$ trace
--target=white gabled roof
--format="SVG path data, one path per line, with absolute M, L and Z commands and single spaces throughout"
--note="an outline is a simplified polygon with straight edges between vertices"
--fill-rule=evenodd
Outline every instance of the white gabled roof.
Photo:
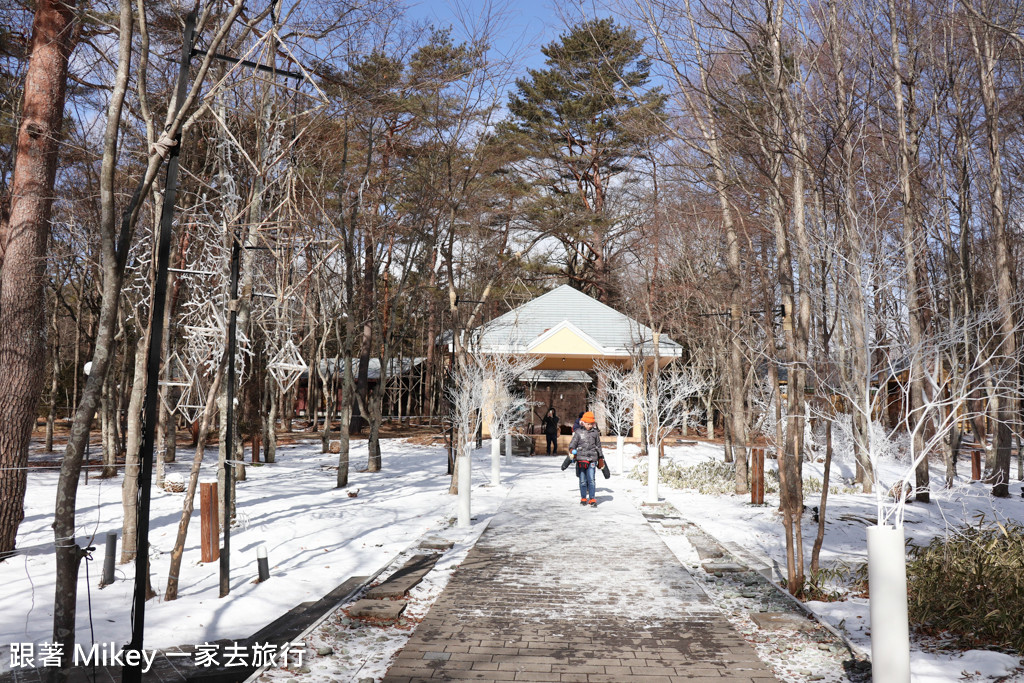
M 568 285 L 562 285 L 542 295 L 478 328 L 480 350 L 484 352 L 524 352 L 541 342 L 540 338 L 554 333 L 557 329 L 567 328 L 580 332 L 584 339 L 593 340 L 596 346 L 610 355 L 627 355 L 642 345 L 646 355 L 653 355 L 652 329 Z M 659 354 L 665 356 L 681 355 L 681 346 L 663 334 L 660 339 Z

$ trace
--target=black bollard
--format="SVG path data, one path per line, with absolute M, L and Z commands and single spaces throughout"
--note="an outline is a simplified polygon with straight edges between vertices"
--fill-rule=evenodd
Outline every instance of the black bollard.
M 115 558 L 117 539 L 117 532 L 107 532 L 106 543 L 103 572 L 100 588 L 110 585 L 114 582 L 115 562 Z
M 263 582 L 270 578 L 269 569 L 269 564 L 266 549 L 264 545 L 258 545 L 257 550 L 258 576 L 258 582 Z

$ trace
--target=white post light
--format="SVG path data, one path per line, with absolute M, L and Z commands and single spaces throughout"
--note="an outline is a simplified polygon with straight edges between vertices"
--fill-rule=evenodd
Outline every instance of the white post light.
M 457 461 L 458 491 L 458 527 L 469 527 L 471 523 L 471 460 L 472 444 L 466 444 L 464 451 Z
M 872 668 L 874 683 L 910 683 L 910 655 L 907 594 L 905 539 L 903 526 L 877 525 L 867 527 L 868 570 L 870 601 Z
M 658 450 L 657 444 L 651 444 L 648 448 L 648 480 L 647 503 L 652 504 L 657 503 L 659 499 L 658 492 L 660 473 Z
M 501 463 L 500 454 L 500 438 L 497 433 L 492 432 L 491 439 L 491 485 L 496 487 L 500 485 L 500 467 Z

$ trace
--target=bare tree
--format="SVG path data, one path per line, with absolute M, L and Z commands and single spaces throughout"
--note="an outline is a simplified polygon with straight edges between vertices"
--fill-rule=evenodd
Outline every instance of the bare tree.
M 692 409 L 692 402 L 698 399 L 707 389 L 706 382 L 687 368 L 673 365 L 663 372 L 656 373 L 651 377 L 641 395 L 640 405 L 645 429 L 649 443 L 647 503 L 657 503 L 658 495 L 660 467 L 660 457 L 666 437 L 686 421 Z
M 492 444 L 492 484 L 496 485 L 500 484 L 500 459 L 499 450 L 496 446 L 502 436 L 510 435 L 512 427 L 521 422 L 532 406 L 525 396 L 515 390 L 515 384 L 520 375 L 534 367 L 540 359 L 529 355 L 515 355 L 489 354 L 483 360 L 485 376 L 485 385 L 483 403 L 490 425 Z M 507 457 L 511 458 L 511 439 L 506 439 Z
M 76 412 L 64 457 L 58 486 L 54 530 L 57 548 L 57 573 L 54 615 L 54 642 L 62 644 L 65 655 L 59 675 L 65 675 L 74 650 L 76 602 L 78 569 L 85 552 L 75 542 L 75 503 L 83 453 L 114 349 L 111 343 L 116 332 L 122 282 L 131 237 L 141 209 L 140 199 L 148 194 L 168 149 L 175 144 L 179 133 L 185 125 L 190 108 L 197 99 L 214 54 L 242 9 L 242 1 L 238 0 L 220 20 L 210 40 L 210 47 L 184 99 L 168 109 L 164 133 L 149 155 L 145 174 L 140 181 L 133 199 L 124 210 L 119 231 L 110 212 L 108 222 L 101 223 L 102 264 L 104 277 L 102 301 L 92 362 L 92 368 Z M 107 141 L 111 145 L 110 174 L 114 173 L 121 104 L 127 84 L 127 73 L 130 50 L 123 47 L 124 40 L 129 44 L 133 21 L 130 2 L 122 0 L 120 17 L 123 60 L 118 65 L 124 69 L 123 82 L 108 110 Z M 198 25 L 204 27 L 213 9 L 208 6 Z
M 1017 356 L 1016 321 L 1013 304 L 1015 297 L 1014 277 L 1003 190 L 1003 147 L 997 62 L 1001 51 L 1005 48 L 1008 39 L 984 23 L 980 18 L 968 23 L 978 69 L 984 113 L 986 150 L 989 160 L 987 180 L 988 185 L 991 238 L 995 242 L 996 298 L 1001 320 L 999 334 L 1001 338 L 1002 356 L 1009 360 Z M 1010 461 L 1012 430 L 1018 411 L 1017 391 L 1009 391 L 999 400 L 997 416 L 996 453 L 993 475 L 993 496 L 1009 497 Z M 984 16 L 1001 11 L 999 2 L 975 10 L 976 14 Z M 1019 381 L 1013 372 L 1006 378 L 1015 388 Z
M 604 387 L 603 394 L 599 399 L 598 408 L 603 411 L 606 420 L 617 437 L 617 473 L 622 474 L 625 468 L 624 461 L 624 434 L 634 426 L 634 419 L 642 398 L 642 372 L 638 366 L 626 367 L 597 360 L 595 364 L 599 384 Z M 635 434 L 633 438 L 639 438 L 640 434 Z

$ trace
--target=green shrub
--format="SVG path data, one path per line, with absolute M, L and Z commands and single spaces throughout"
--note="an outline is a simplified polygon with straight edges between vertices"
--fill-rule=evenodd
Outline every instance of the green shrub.
M 866 563 L 852 564 L 840 561 L 828 566 L 822 566 L 815 572 L 810 573 L 805 584 L 804 593 L 807 599 L 827 602 L 844 600 L 851 595 L 862 597 L 867 597 L 868 575 Z
M 924 632 L 947 631 L 959 637 L 962 643 L 974 647 L 987 645 L 1024 652 L 1024 629 L 1021 625 L 1024 612 L 1024 526 L 1018 523 L 987 524 L 982 519 L 977 527 L 964 527 L 954 530 L 949 537 L 936 538 L 926 547 L 911 547 L 907 569 L 910 619 Z

